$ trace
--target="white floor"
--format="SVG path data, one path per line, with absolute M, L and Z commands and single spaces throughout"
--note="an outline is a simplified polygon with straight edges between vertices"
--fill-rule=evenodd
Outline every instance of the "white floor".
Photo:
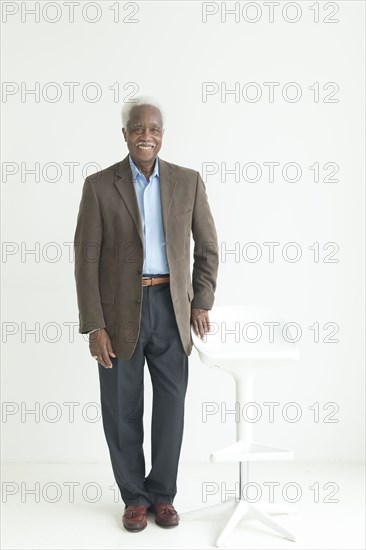
M 215 540 L 225 525 L 229 509 L 217 515 L 206 514 L 202 519 L 190 521 L 183 519 L 179 527 L 167 530 L 158 527 L 150 515 L 148 527 L 140 533 L 126 533 L 121 523 L 123 504 L 113 489 L 114 481 L 109 463 L 103 464 L 63 464 L 5 463 L 2 468 L 2 549 L 86 549 L 157 549 L 170 548 L 188 549 L 215 548 Z M 254 520 L 243 520 L 227 540 L 226 549 L 279 549 L 304 550 L 319 549 L 336 550 L 340 549 L 355 550 L 365 548 L 364 527 L 364 469 L 363 465 L 330 463 L 314 464 L 289 463 L 252 464 L 249 478 L 258 485 L 251 486 L 262 491 L 263 501 L 268 499 L 269 483 L 280 483 L 275 486 L 276 503 L 284 503 L 297 496 L 297 515 L 276 516 L 277 521 L 296 534 L 297 542 L 290 542 Z M 181 464 L 175 506 L 182 515 L 189 510 L 218 503 L 233 489 L 237 480 L 237 464 L 188 464 Z M 281 494 L 288 489 L 288 496 L 284 499 Z M 249 498 L 255 498 L 253 493 L 248 493 Z

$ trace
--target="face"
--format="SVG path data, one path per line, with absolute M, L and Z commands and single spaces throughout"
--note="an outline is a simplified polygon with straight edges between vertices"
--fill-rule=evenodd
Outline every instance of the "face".
M 134 107 L 131 111 L 129 123 L 126 128 L 122 129 L 123 134 L 132 158 L 136 165 L 147 166 L 154 162 L 156 157 L 160 150 L 162 143 L 163 132 L 162 123 L 162 118 L 159 110 L 152 106 L 144 105 Z

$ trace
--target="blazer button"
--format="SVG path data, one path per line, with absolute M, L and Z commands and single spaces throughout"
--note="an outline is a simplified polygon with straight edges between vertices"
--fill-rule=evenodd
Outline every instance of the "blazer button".
M 138 297 L 137 302 L 140 303 L 141 301 L 140 297 L 139 299 Z
M 141 275 L 142 273 L 142 271 L 141 270 L 137 270 L 137 274 Z

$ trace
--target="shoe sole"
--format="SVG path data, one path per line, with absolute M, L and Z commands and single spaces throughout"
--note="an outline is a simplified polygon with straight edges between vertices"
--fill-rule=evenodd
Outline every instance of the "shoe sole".
M 155 523 L 159 526 L 165 528 L 171 528 L 179 526 L 179 523 L 175 524 L 165 524 L 158 522 L 155 518 Z
M 127 527 L 124 525 L 123 525 L 125 529 L 129 532 L 139 532 L 144 530 L 147 526 L 147 525 L 144 526 L 140 528 L 131 528 Z

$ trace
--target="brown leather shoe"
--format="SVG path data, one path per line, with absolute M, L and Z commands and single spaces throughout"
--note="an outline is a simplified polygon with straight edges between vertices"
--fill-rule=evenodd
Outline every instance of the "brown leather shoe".
M 137 532 L 143 530 L 147 525 L 147 507 L 140 505 L 130 505 L 126 507 L 123 515 L 122 520 L 124 527 L 129 531 Z
M 155 521 L 159 526 L 164 527 L 173 527 L 179 525 L 179 516 L 173 505 L 169 503 L 157 503 L 152 506 L 153 511 L 155 515 Z

